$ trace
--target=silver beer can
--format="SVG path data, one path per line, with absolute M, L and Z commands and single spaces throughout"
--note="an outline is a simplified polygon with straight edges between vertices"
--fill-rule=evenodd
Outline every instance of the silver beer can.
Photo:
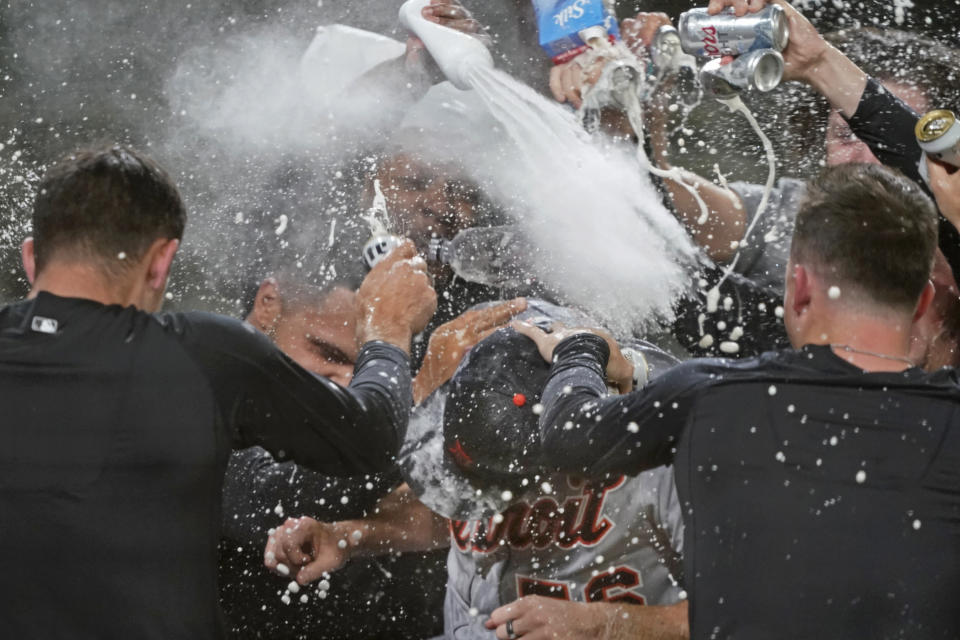
M 658 29 L 650 46 L 651 60 L 655 68 L 667 71 L 674 71 L 677 67 L 677 60 L 682 53 L 682 47 L 679 35 L 677 31 L 673 26 L 665 25 Z
M 728 64 L 722 64 L 720 59 L 714 59 L 703 65 L 700 74 L 701 84 L 707 94 L 720 99 L 729 98 L 744 90 L 754 90 L 766 93 L 779 85 L 784 71 L 784 61 L 780 52 L 771 49 L 750 52 L 738 57 Z
M 715 15 L 708 15 L 706 8 L 697 8 L 681 14 L 678 24 L 678 31 L 683 50 L 698 57 L 713 58 L 725 56 L 737 56 L 761 49 L 773 49 L 779 52 L 787 46 L 789 39 L 789 31 L 787 15 L 781 6 L 771 5 L 761 11 L 737 17 L 731 7 Z

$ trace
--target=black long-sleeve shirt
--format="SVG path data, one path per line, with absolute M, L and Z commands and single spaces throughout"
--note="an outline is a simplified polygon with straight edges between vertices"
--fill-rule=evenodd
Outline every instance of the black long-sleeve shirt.
M 580 474 L 632 473 L 672 462 L 685 519 L 684 560 L 693 638 L 960 638 L 960 456 L 960 382 L 953 368 L 929 374 L 915 367 L 901 373 L 864 373 L 822 346 L 774 352 L 750 360 L 691 360 L 675 367 L 639 392 L 607 398 L 603 373 L 608 353 L 604 340 L 582 334 L 561 342 L 542 400 L 541 430 L 544 446 L 563 471 Z
M 915 127 L 919 117 L 912 109 L 874 80 L 869 79 L 856 111 L 848 120 L 851 129 L 871 150 L 883 164 L 896 168 L 920 185 L 926 193 L 932 197 L 932 193 L 919 173 L 922 151 L 915 137 Z M 942 214 L 939 219 L 939 245 L 956 278 L 960 283 L 960 232 Z
M 211 314 L 148 314 L 134 309 L 44 294 L 0 310 L 0 572 L 0 625 L 8 637 L 79 638 L 211 638 L 223 635 L 217 607 L 216 570 L 223 474 L 231 448 L 258 445 L 331 475 L 371 472 L 388 468 L 405 429 L 411 398 L 409 359 L 400 349 L 379 342 L 366 345 L 361 352 L 348 390 L 299 368 L 249 325 Z

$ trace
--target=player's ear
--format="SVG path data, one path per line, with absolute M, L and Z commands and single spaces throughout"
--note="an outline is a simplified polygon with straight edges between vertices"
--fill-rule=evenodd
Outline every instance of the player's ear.
M 812 297 L 812 288 L 813 284 L 810 271 L 803 265 L 798 264 L 793 266 L 792 275 L 792 297 L 790 302 L 792 306 L 792 310 L 797 314 L 803 313 L 810 304 Z
M 147 281 L 150 288 L 156 291 L 164 291 L 175 254 L 179 246 L 179 240 L 162 238 L 155 241 L 148 251 L 147 257 L 148 261 Z
M 276 326 L 281 316 L 282 310 L 282 302 L 277 281 L 271 277 L 267 277 L 261 284 L 257 292 L 250 320 L 252 324 L 265 333 L 272 336 L 276 330 Z
M 917 304 L 913 320 L 915 322 L 921 318 L 929 309 L 932 303 L 936 293 L 936 288 L 932 281 L 928 280 L 920 297 Z
M 22 264 L 28 281 L 31 286 L 34 283 L 36 274 L 35 249 L 35 245 L 33 237 L 28 237 L 24 239 L 21 248 L 21 254 Z

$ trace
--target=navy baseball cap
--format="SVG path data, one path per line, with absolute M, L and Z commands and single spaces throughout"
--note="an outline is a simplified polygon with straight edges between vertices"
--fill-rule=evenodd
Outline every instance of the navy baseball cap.
M 510 328 L 495 332 L 473 347 L 464 358 L 452 378 L 413 411 L 399 458 L 402 475 L 421 501 L 433 511 L 451 519 L 470 520 L 490 517 L 505 510 L 517 495 L 541 486 L 554 471 L 540 446 L 539 421 L 541 410 L 540 400 L 550 369 L 532 340 Z M 648 342 L 632 340 L 620 348 L 635 364 L 635 387 L 643 387 L 649 376 L 670 368 L 677 360 Z M 529 298 L 527 310 L 518 317 L 548 330 L 556 321 L 569 327 L 597 325 L 590 318 L 575 310 Z
M 532 482 L 539 482 L 541 467 L 539 427 L 539 399 L 549 373 L 549 366 L 540 355 L 534 342 L 508 327 L 493 333 L 470 350 L 451 379 L 414 412 L 401 455 L 401 469 L 406 480 L 418 497 L 432 510 L 446 517 L 464 520 L 491 516 L 505 509 L 515 493 Z
M 550 370 L 533 341 L 508 327 L 495 332 L 473 347 L 462 360 L 454 376 L 413 411 L 400 455 L 400 467 L 404 478 L 423 503 L 437 513 L 453 519 L 475 519 L 491 516 L 504 510 L 518 491 L 542 480 L 539 440 L 539 401 Z M 596 323 L 578 311 L 536 299 L 528 299 L 528 308 L 517 317 L 547 330 L 557 321 L 570 326 L 590 326 Z M 496 303 L 486 303 L 472 308 L 482 308 Z

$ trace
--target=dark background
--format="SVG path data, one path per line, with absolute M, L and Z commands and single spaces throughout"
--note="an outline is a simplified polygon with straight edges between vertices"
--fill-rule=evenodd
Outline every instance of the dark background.
M 221 292 L 214 272 L 243 270 L 244 266 L 230 260 L 233 237 L 219 234 L 218 220 L 235 215 L 234 208 L 270 209 L 270 205 L 245 195 L 243 205 L 212 195 L 225 185 L 241 189 L 265 178 L 256 172 L 257 158 L 226 158 L 217 140 L 181 128 L 168 88 L 171 76 L 186 57 L 209 74 L 202 79 L 212 87 L 228 81 L 233 70 L 212 64 L 241 35 L 269 33 L 291 50 L 306 49 L 316 26 L 338 22 L 397 36 L 397 0 L 75 0 L 0 0 L 0 302 L 20 297 L 28 290 L 19 268 L 19 242 L 28 230 L 27 219 L 34 186 L 43 166 L 77 146 L 104 141 L 131 143 L 157 156 L 181 185 L 192 215 L 181 260 L 172 280 L 173 307 L 203 307 L 236 312 L 235 292 Z M 898 26 L 893 1 L 810 1 L 797 3 L 822 31 L 861 24 L 917 30 L 958 46 L 959 0 L 916 0 Z M 708 173 L 716 161 L 732 179 L 762 180 L 765 174 L 759 144 L 740 121 L 712 107 L 700 107 L 690 121 L 691 133 L 679 132 L 691 154 L 679 162 Z M 779 150 L 782 174 L 802 175 L 816 168 L 818 131 L 798 131 L 788 125 L 781 94 L 779 101 L 752 101 L 752 106 Z M 516 26 L 530 10 L 523 0 L 462 0 L 489 24 L 506 49 L 529 45 L 535 36 L 525 27 Z M 617 7 L 622 18 L 638 11 L 665 11 L 673 17 L 694 5 L 688 2 L 620 0 Z M 252 64 L 258 54 L 255 48 L 246 52 Z M 232 56 L 240 73 L 245 59 Z M 530 61 L 531 67 L 545 64 L 543 59 Z

